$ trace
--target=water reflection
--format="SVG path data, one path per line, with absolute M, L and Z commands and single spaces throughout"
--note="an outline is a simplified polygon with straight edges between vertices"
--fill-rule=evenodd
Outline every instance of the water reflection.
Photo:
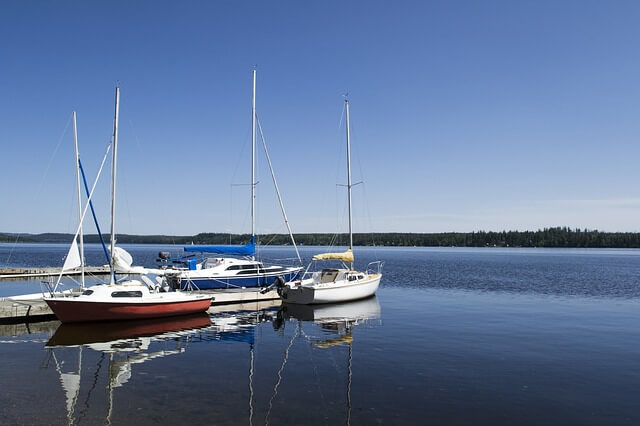
M 291 304 L 283 305 L 281 309 L 281 314 L 284 319 L 293 319 L 301 321 L 305 321 L 314 322 L 329 329 L 349 329 L 358 324 L 381 318 L 381 308 L 376 296 L 373 297 L 357 301 L 337 304 L 309 305 L 299 305 Z
M 367 299 L 346 303 L 319 305 L 297 305 L 291 304 L 283 305 L 279 312 L 274 326 L 278 329 L 283 329 L 289 321 L 296 324 L 296 329 L 287 347 L 283 361 L 277 375 L 278 379 L 274 388 L 265 419 L 265 425 L 269 423 L 269 417 L 273 408 L 273 402 L 278 394 L 278 390 L 291 348 L 296 340 L 301 338 L 313 348 L 321 350 L 343 346 L 347 346 L 348 350 L 345 361 L 347 374 L 346 381 L 345 406 L 345 423 L 350 426 L 351 420 L 351 391 L 353 372 L 353 349 L 354 339 L 353 332 L 355 327 L 364 324 L 374 325 L 380 322 L 381 314 L 381 308 L 376 296 Z M 322 331 L 322 335 L 316 336 L 313 331 L 305 329 L 304 322 L 311 323 Z
M 355 349 L 359 341 L 353 330 L 364 324 L 375 325 L 380 322 L 381 310 L 376 297 L 370 299 L 343 304 L 314 306 L 281 306 L 277 301 L 211 308 L 210 314 L 130 322 L 58 325 L 45 345 L 44 371 L 54 380 L 49 382 L 62 398 L 56 404 L 58 414 L 48 419 L 55 424 L 64 421 L 68 424 L 89 423 L 111 424 L 136 414 L 145 397 L 166 402 L 154 408 L 154 415 L 160 418 L 178 420 L 174 405 L 159 397 L 155 387 L 166 377 L 174 377 L 176 372 L 215 371 L 215 382 L 221 386 L 219 391 L 211 391 L 210 379 L 190 381 L 192 387 L 214 393 L 207 403 L 210 409 L 219 405 L 228 421 L 256 424 L 282 423 L 293 414 L 289 395 L 293 392 L 306 400 L 293 411 L 299 414 L 318 403 L 313 401 L 321 397 L 323 407 L 337 407 L 323 417 L 334 422 L 351 422 L 352 380 L 355 398 L 364 396 L 361 370 L 353 370 Z M 171 386 L 177 393 L 190 393 L 190 389 L 173 378 Z M 316 386 L 305 393 L 299 393 L 300 378 Z M 191 368 L 174 356 L 185 356 L 186 351 L 190 360 L 200 360 Z M 233 401 L 226 400 L 221 396 L 228 392 L 237 396 Z M 172 357 L 166 362 L 152 362 L 166 357 Z M 144 397 L 137 392 L 147 389 Z M 355 364 L 362 362 L 356 355 Z M 193 423 L 207 422 L 202 418 Z M 239 364 L 236 359 L 247 359 Z M 146 368 L 136 367 L 145 363 Z
M 110 424 L 113 410 L 113 393 L 115 389 L 128 383 L 131 378 L 133 365 L 168 356 L 183 353 L 191 337 L 197 330 L 209 327 L 211 323 L 208 314 L 201 314 L 178 317 L 135 321 L 95 323 L 89 324 L 61 324 L 46 344 L 49 357 L 44 365 L 54 367 L 58 374 L 66 401 L 67 424 L 71 425 L 79 422 L 90 407 L 90 400 L 100 377 L 100 371 L 107 355 L 108 361 L 107 386 L 105 424 Z M 81 386 L 83 371 L 93 375 L 93 381 L 86 393 L 84 408 L 77 414 L 76 409 L 81 390 Z M 85 347 L 100 354 L 97 363 L 87 368 L 87 356 L 82 354 Z M 161 340 L 173 342 L 173 347 L 156 350 L 151 350 L 151 342 Z M 84 370 L 82 364 L 84 358 L 85 362 Z
M 280 301 L 212 308 L 212 326 L 200 335 L 209 340 L 232 342 L 243 342 L 248 344 L 248 366 L 244 373 L 248 389 L 247 408 L 249 425 L 261 423 L 267 425 L 272 421 L 281 420 L 276 412 L 283 404 L 288 405 L 280 392 L 287 388 L 297 388 L 299 384 L 298 380 L 291 382 L 287 381 L 287 372 L 296 375 L 301 369 L 308 378 L 317 372 L 318 365 L 312 366 L 298 355 L 290 360 L 290 355 L 296 342 L 310 346 L 311 351 L 323 351 L 328 348 L 346 346 L 345 362 L 347 375 L 346 379 L 345 410 L 346 423 L 350 424 L 351 410 L 352 348 L 354 327 L 365 323 L 374 324 L 380 319 L 381 309 L 376 296 L 368 299 L 349 303 L 311 306 L 297 305 L 280 306 Z M 264 384 L 269 382 L 270 374 L 264 375 L 268 368 L 261 370 L 262 374 L 256 376 L 256 364 L 259 360 L 256 356 L 256 346 L 272 349 L 269 358 L 272 362 L 269 367 L 277 368 L 271 387 L 265 389 Z M 269 323 L 280 339 L 288 339 L 284 351 L 278 356 L 278 349 L 273 346 L 272 336 L 260 333 L 261 339 L 257 342 L 256 329 Z M 285 331 L 290 325 L 295 328 L 288 338 Z M 266 401 L 268 397 L 268 403 L 261 407 L 260 401 Z M 316 336 L 316 329 L 320 329 L 320 335 Z
M 92 349 L 106 352 L 119 351 L 119 347 L 126 348 L 144 341 L 148 343 L 152 337 L 169 337 L 163 335 L 168 333 L 173 336 L 180 332 L 186 332 L 206 327 L 212 324 L 209 317 L 205 312 L 201 314 L 168 318 L 151 319 L 131 321 L 93 323 L 77 323 L 61 324 L 47 343 L 46 347 L 89 345 Z

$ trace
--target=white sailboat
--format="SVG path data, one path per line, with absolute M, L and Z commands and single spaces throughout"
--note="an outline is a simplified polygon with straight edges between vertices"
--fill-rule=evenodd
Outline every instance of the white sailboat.
M 326 268 L 316 272 L 306 272 L 302 279 L 288 282 L 280 289 L 281 296 L 285 303 L 302 304 L 317 304 L 343 302 L 365 298 L 374 295 L 378 288 L 382 276 L 381 272 L 382 262 L 372 262 L 364 273 L 353 270 L 354 257 L 353 252 L 352 215 L 352 196 L 351 167 L 349 113 L 349 101 L 345 98 L 346 124 L 347 165 L 348 212 L 349 220 L 349 247 L 347 251 L 340 253 L 324 253 L 313 256 L 313 261 L 338 260 L 343 262 L 343 268 L 334 269 Z
M 149 279 L 116 281 L 116 266 L 118 259 L 115 243 L 115 213 L 119 102 L 120 90 L 116 87 L 112 161 L 111 202 L 110 280 L 108 285 L 100 284 L 87 289 L 78 295 L 59 294 L 53 291 L 44 300 L 61 322 L 109 321 L 167 317 L 202 312 L 210 307 L 211 296 L 167 291 Z M 95 183 L 80 219 L 80 223 L 72 244 L 71 249 L 61 273 L 69 266 L 83 266 L 82 257 L 78 252 L 76 240 L 81 231 L 83 219 L 95 188 Z
M 258 288 L 269 286 L 279 281 L 283 283 L 295 279 L 303 268 L 298 266 L 265 265 L 255 257 L 255 191 L 256 185 L 255 164 L 256 135 L 258 128 L 262 137 L 261 128 L 256 116 L 256 69 L 252 74 L 252 101 L 251 172 L 251 240 L 245 245 L 238 246 L 218 245 L 191 245 L 183 247 L 186 253 L 200 253 L 217 257 L 206 257 L 199 262 L 193 257 L 187 256 L 177 259 L 170 259 L 183 265 L 177 268 L 175 262 L 170 269 L 165 269 L 165 276 L 172 287 L 184 289 L 191 286 L 201 290 L 219 289 Z M 300 257 L 295 243 L 275 177 L 264 139 L 262 138 L 265 151 L 283 216 L 299 261 Z M 162 253 L 163 260 L 168 260 L 168 256 Z

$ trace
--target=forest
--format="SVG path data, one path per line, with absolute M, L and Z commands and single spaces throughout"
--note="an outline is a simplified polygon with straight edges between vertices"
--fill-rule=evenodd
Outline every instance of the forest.
M 602 232 L 594 230 L 564 227 L 554 227 L 533 231 L 479 231 L 467 233 L 459 232 L 433 233 L 357 233 L 353 235 L 354 245 L 359 246 L 414 246 L 435 247 L 444 246 L 453 247 L 558 247 L 591 248 L 640 248 L 640 233 L 628 232 Z M 246 244 L 251 237 L 245 234 L 210 233 L 201 233 L 191 236 L 139 235 L 118 234 L 117 239 L 120 244 L 159 244 L 163 245 L 208 244 Z M 28 234 L 0 233 L 0 242 L 15 243 L 69 243 L 73 235 L 61 233 Z M 325 246 L 331 245 L 344 246 L 348 244 L 348 234 L 310 233 L 293 234 L 297 244 Z M 291 244 L 289 236 L 285 234 L 257 235 L 257 244 L 262 245 L 286 245 Z M 95 234 L 87 234 L 84 240 L 89 243 L 99 243 L 99 237 Z M 105 240 L 109 241 L 109 236 L 105 235 Z

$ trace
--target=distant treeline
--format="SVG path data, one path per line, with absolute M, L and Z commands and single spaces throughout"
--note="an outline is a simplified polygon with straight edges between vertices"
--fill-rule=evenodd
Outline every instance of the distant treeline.
M 640 233 L 602 232 L 595 230 L 561 227 L 556 227 L 533 231 L 518 231 L 455 233 L 354 233 L 354 246 L 444 246 L 477 247 L 491 246 L 504 247 L 547 247 L 608 248 L 640 248 Z M 118 242 L 124 244 L 159 244 L 163 245 L 208 244 L 246 244 L 251 236 L 244 234 L 212 233 L 201 233 L 193 236 L 137 235 L 118 234 Z M 72 235 L 59 233 L 31 234 L 18 234 L 0 233 L 0 242 L 10 242 L 63 243 L 70 242 Z M 347 245 L 349 237 L 345 234 L 308 233 L 295 235 L 296 242 L 301 245 Z M 290 245 L 289 235 L 284 234 L 258 236 L 258 244 L 269 245 Z M 99 236 L 95 235 L 85 235 L 85 241 L 89 243 L 99 243 Z

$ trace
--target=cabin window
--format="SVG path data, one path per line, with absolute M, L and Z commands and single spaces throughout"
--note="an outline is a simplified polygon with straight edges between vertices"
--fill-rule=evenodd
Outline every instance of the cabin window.
M 348 278 L 349 281 L 354 281 L 358 279 L 358 277 L 354 275 L 350 275 Z
M 116 291 L 118 292 L 113 292 L 112 291 L 111 296 L 115 298 L 122 297 L 142 297 L 142 292 L 140 291 Z
M 86 290 L 82 292 L 82 295 L 88 295 L 86 296 L 93 294 L 94 291 L 92 290 Z
M 248 265 L 233 265 L 226 268 L 227 271 L 234 270 L 244 270 L 255 269 L 256 267 L 256 265 L 250 264 Z
M 238 275 L 245 275 L 254 274 L 258 272 L 260 272 L 254 269 L 250 269 L 252 270 L 245 270 L 238 272 L 237 276 Z

